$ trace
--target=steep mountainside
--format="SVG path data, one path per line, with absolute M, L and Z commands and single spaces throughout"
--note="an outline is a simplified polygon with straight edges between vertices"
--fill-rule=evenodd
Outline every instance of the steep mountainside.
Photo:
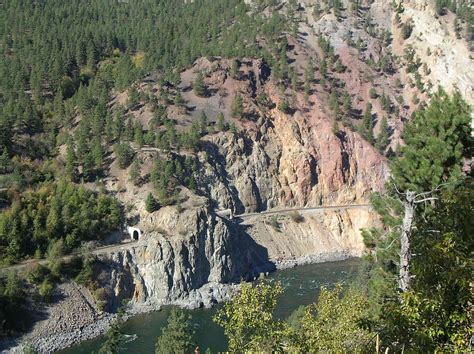
M 466 38 L 454 28 L 454 13 L 437 16 L 434 1 L 404 1 L 402 6 L 390 0 L 323 2 L 306 1 L 247 1 L 247 8 L 239 0 L 227 17 L 246 14 L 246 21 L 257 12 L 269 21 L 258 20 L 270 28 L 278 29 L 285 17 L 285 31 L 268 36 L 258 31 L 245 33 L 240 44 L 255 36 L 257 49 L 242 51 L 242 56 L 235 55 L 237 44 L 226 52 L 233 55 L 200 57 L 189 65 L 185 60 L 165 70 L 165 62 L 172 62 L 170 51 L 165 59 L 155 52 L 153 70 L 144 70 L 144 53 L 138 49 L 131 55 L 118 49 L 99 59 L 94 70 L 63 103 L 49 102 L 49 107 L 67 117 L 54 127 L 52 162 L 42 167 L 40 177 L 28 172 L 38 162 L 32 157 L 14 160 L 23 165 L 27 181 L 48 180 L 48 169 L 53 165 L 75 186 L 80 183 L 85 189 L 115 197 L 123 207 L 124 225 L 138 227 L 143 233 L 141 239 L 121 250 L 99 255 L 93 262 L 94 271 L 88 280 L 95 298 L 105 304 L 105 310 L 113 312 L 128 298 L 130 312 L 141 312 L 172 303 L 188 307 L 210 306 L 231 296 L 240 280 L 257 278 L 262 273 L 299 264 L 361 256 L 364 252 L 361 230 L 377 225 L 379 221 L 374 212 L 366 206 L 373 191 L 382 191 L 390 174 L 388 163 L 402 143 L 403 125 L 440 85 L 450 92 L 459 89 L 468 103 L 473 104 L 474 65 Z M 133 83 L 120 77 L 122 62 L 127 60 L 129 66 L 141 74 Z M 84 241 L 71 231 L 70 239 L 62 234 L 56 241 L 72 250 Z M 46 340 L 38 344 L 41 350 L 50 350 L 58 329 L 51 327 L 49 332 L 39 331 Z M 22 257 L 49 254 L 54 247 L 45 244 L 28 250 Z M 360 208 L 307 211 L 305 207 L 360 204 Z M 299 207 L 297 212 L 270 216 L 259 212 Z M 20 193 L 9 184 L 5 210 Z M 55 215 L 43 217 L 45 228 L 54 230 Z M 219 44 L 218 24 L 205 35 Z M 190 58 L 201 52 L 187 42 L 186 52 Z M 77 336 L 71 335 L 54 349 L 72 344 Z M 237 219 L 222 216 L 221 210 L 229 210 Z M 238 37 L 226 30 L 226 37 L 237 43 Z M 17 169 L 5 168 L 11 178 L 15 178 Z M 66 303 L 75 301 L 60 289 Z M 256 213 L 243 221 L 238 214 Z M 125 232 L 118 232 L 121 241 L 130 237 Z M 36 137 L 26 134 L 18 135 L 17 140 Z M 219 53 L 215 44 L 208 52 Z M 96 289 L 104 289 L 99 300 Z M 87 219 L 87 209 L 80 212 Z

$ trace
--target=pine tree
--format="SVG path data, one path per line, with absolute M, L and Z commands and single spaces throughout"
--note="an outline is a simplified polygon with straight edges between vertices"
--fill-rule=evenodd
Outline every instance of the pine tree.
M 242 119 L 243 117 L 243 100 L 241 94 L 238 92 L 237 92 L 234 98 L 231 109 L 232 116 L 235 118 Z
M 471 153 L 469 149 L 473 146 L 473 139 L 471 135 L 470 119 L 471 108 L 462 98 L 461 94 L 457 92 L 452 97 L 448 96 L 444 90 L 440 89 L 432 98 L 430 105 L 416 112 L 411 120 L 405 125 L 403 136 L 406 146 L 401 147 L 401 157 L 392 164 L 392 173 L 394 181 L 400 190 L 409 190 L 417 192 L 423 192 L 431 190 L 443 183 L 458 180 L 462 174 L 463 159 Z
M 10 167 L 10 158 L 8 152 L 6 148 L 4 148 L 3 151 L 2 155 L 0 157 L 0 173 L 5 174 L 9 171 Z
M 366 105 L 366 108 L 364 112 L 363 121 L 363 125 L 366 131 L 367 130 L 368 130 L 372 123 L 372 105 L 369 101 Z
M 99 139 L 95 138 L 92 144 L 91 153 L 93 158 L 94 164 L 94 169 L 99 172 L 102 168 L 104 160 L 104 152 Z
M 140 123 L 139 123 L 135 125 L 134 132 L 134 141 L 140 148 L 143 147 L 144 143 L 144 140 L 142 127 Z
M 175 97 L 174 104 L 179 107 L 185 106 L 184 105 L 184 100 L 180 92 L 181 91 L 178 91 Z
M 389 129 L 387 119 L 388 118 L 384 116 L 381 122 L 380 131 L 380 132 L 377 138 L 377 143 L 376 147 L 383 153 L 388 145 L 389 141 Z
M 200 132 L 203 136 L 207 131 L 208 125 L 208 120 L 207 116 L 204 111 L 201 111 L 201 113 L 199 119 L 199 124 Z
M 136 187 L 140 182 L 141 175 L 140 166 L 140 161 L 138 157 L 134 159 L 134 160 L 130 167 L 129 174 L 129 179 Z
M 217 119 L 216 126 L 218 131 L 224 131 L 226 127 L 225 123 L 224 114 L 221 112 L 220 112 L 217 117 Z
M 167 325 L 163 328 L 160 337 L 158 337 L 155 348 L 155 354 L 187 353 L 192 352 L 195 346 L 193 339 L 194 332 L 191 323 L 191 316 L 186 314 L 181 310 L 173 308 L 167 320 Z
M 147 197 L 145 200 L 145 208 L 148 213 L 152 213 L 158 209 L 158 204 L 156 200 L 152 194 L 150 192 L 147 196 Z
M 76 181 L 77 176 L 77 172 L 76 168 L 77 164 L 76 160 L 76 156 L 72 139 L 69 141 L 67 145 L 66 152 L 66 165 L 65 169 L 66 175 L 69 180 L 73 182 Z
M 350 95 L 347 91 L 345 91 L 342 98 L 343 102 L 343 108 L 345 113 L 347 114 L 351 112 L 352 108 L 351 96 Z
M 203 72 L 199 72 L 193 84 L 193 90 L 196 95 L 200 97 L 204 97 L 207 96 L 207 88 L 204 81 L 204 77 L 202 73 Z
M 232 62 L 230 72 L 231 77 L 237 80 L 240 78 L 239 75 L 239 69 L 240 63 L 237 61 L 239 60 L 234 59 Z
M 117 318 L 113 321 L 111 326 L 109 330 L 107 331 L 106 336 L 106 341 L 104 342 L 99 350 L 99 353 L 108 354 L 114 354 L 119 352 L 122 334 L 120 331 L 120 329 L 123 323 L 123 311 L 119 310 Z

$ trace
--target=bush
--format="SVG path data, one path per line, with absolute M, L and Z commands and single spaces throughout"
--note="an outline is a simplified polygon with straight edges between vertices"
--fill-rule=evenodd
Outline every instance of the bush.
M 281 112 L 288 114 L 291 112 L 291 108 L 289 102 L 285 99 L 279 103 L 278 108 Z
M 370 88 L 369 93 L 370 98 L 372 99 L 376 99 L 378 97 L 377 92 L 375 89 L 376 88 L 371 87 L 373 88 Z
M 413 29 L 413 25 L 410 23 L 405 23 L 402 27 L 402 35 L 403 39 L 407 39 L 411 36 Z
M 93 291 L 93 294 L 92 294 L 95 300 L 97 308 L 101 311 L 105 311 L 104 310 L 107 304 L 107 295 L 105 289 L 101 288 L 98 288 Z
M 28 266 L 25 273 L 25 277 L 30 283 L 35 284 L 37 285 L 41 283 L 49 273 L 49 272 L 48 268 L 38 263 L 33 263 L 32 265 Z
M 296 211 L 294 211 L 290 213 L 290 217 L 293 222 L 300 223 L 304 222 L 304 218 L 301 214 Z
M 93 260 L 91 259 L 86 259 L 83 263 L 82 268 L 77 276 L 76 275 L 75 282 L 79 284 L 87 287 L 92 283 L 94 275 L 93 268 Z
M 54 286 L 52 282 L 47 278 L 45 278 L 39 287 L 38 290 L 39 295 L 42 297 L 43 301 L 48 302 L 52 301 L 52 297 L 54 292 Z
M 275 231 L 280 232 L 281 230 L 281 225 L 276 216 L 271 216 L 269 222 L 270 225 Z

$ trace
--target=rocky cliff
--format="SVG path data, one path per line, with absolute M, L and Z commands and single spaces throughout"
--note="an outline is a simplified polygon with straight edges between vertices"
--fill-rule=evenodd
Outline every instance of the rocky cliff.
M 306 215 L 298 222 L 289 217 L 257 218 L 247 225 L 220 219 L 215 210 L 230 208 L 236 214 L 291 207 L 367 203 L 370 192 L 381 190 L 389 174 L 387 159 L 383 156 L 392 152 L 401 141 L 400 134 L 404 123 L 419 106 L 419 98 L 427 98 L 438 83 L 452 90 L 457 87 L 464 91 L 473 81 L 469 71 L 459 72 L 459 67 L 472 67 L 472 61 L 462 62 L 468 57 L 467 44 L 452 34 L 452 18 L 448 16 L 429 26 L 430 20 L 435 17 L 432 2 L 407 1 L 398 21 L 391 1 L 377 0 L 352 12 L 348 5 L 340 18 L 329 10 L 315 16 L 312 2 L 303 1 L 297 12 L 301 20 L 296 35 L 283 34 L 288 43 L 286 57 L 295 78 L 283 84 L 272 79 L 272 72 L 264 60 L 239 58 L 237 72 L 232 72 L 233 60 L 224 58 L 201 58 L 183 72 L 179 86 L 169 88 L 154 84 L 151 91 L 156 96 L 181 94 L 185 107 L 167 106 L 167 116 L 176 122 L 177 130 L 186 130 L 204 112 L 212 128 L 201 139 L 201 150 L 197 153 L 186 151 L 180 153 L 194 155 L 199 162 L 196 177 L 199 197 L 182 187 L 180 207 L 165 207 L 150 215 L 145 211 L 144 202 L 147 192 L 154 192 L 150 183 L 137 187 L 131 185 L 123 173 L 111 171 L 116 180 L 106 185 L 125 203 L 133 206 L 132 213 L 145 235 L 137 246 L 103 259 L 103 283 L 109 290 L 112 307 L 116 307 L 123 298 L 132 298 L 135 303 L 178 303 L 188 306 L 200 306 L 224 299 L 228 295 L 220 284 L 231 284 L 281 266 L 362 255 L 363 249 L 360 229 L 373 226 L 377 221 L 371 210 L 340 210 Z M 361 132 L 363 113 L 369 102 L 376 136 L 380 133 L 382 117 L 387 116 L 391 144 L 385 149 L 375 148 Z M 330 103 L 335 94 L 340 105 L 343 91 L 350 96 L 351 108 L 338 117 Z M 196 96 L 191 87 L 199 72 L 204 73 L 204 80 L 210 94 L 206 97 Z M 132 112 L 134 119 L 148 128 L 152 114 L 145 104 L 140 110 Z M 311 58 L 314 68 L 314 78 L 305 94 L 302 88 L 306 69 Z M 232 111 L 235 95 L 242 95 L 244 115 L 237 120 Z M 320 37 L 329 39 L 334 51 L 334 58 L 323 58 Z M 457 75 L 444 75 L 438 63 L 448 63 L 451 54 L 461 53 L 450 67 Z M 153 157 L 149 151 L 140 151 L 144 175 L 148 175 Z M 232 131 L 215 131 L 217 116 L 223 112 L 226 123 L 235 127 Z M 412 36 L 403 40 L 400 29 L 403 23 L 413 23 Z M 436 53 L 428 55 L 424 39 L 435 44 Z M 328 73 L 324 84 L 320 67 L 329 63 Z M 291 109 L 284 111 L 278 107 L 285 101 L 291 102 Z M 435 69 L 422 75 L 424 62 Z M 117 102 L 126 101 L 126 94 L 117 95 Z M 472 101 L 471 92 L 466 92 L 466 100 Z M 139 87 L 145 92 L 150 83 Z

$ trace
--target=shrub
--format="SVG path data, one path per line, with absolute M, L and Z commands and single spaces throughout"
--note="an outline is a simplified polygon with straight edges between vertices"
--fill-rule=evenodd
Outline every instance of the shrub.
M 52 297 L 54 292 L 54 286 L 52 282 L 47 278 L 45 278 L 39 287 L 38 290 L 39 295 L 42 297 L 43 301 L 48 302 L 52 301 Z
M 375 89 L 376 88 L 371 87 L 373 88 L 370 88 L 369 93 L 370 98 L 372 99 L 376 99 L 378 97 L 377 92 Z
M 279 103 L 278 108 L 280 111 L 287 114 L 291 112 L 291 108 L 289 102 L 285 99 Z
M 405 23 L 402 27 L 402 35 L 403 39 L 407 39 L 411 36 L 413 29 L 413 25 L 410 23 Z
M 271 216 L 269 222 L 270 225 L 275 231 L 280 232 L 281 230 L 281 225 L 276 216 Z
M 37 285 L 41 283 L 49 273 L 49 272 L 48 268 L 38 263 L 33 263 L 32 265 L 28 266 L 28 267 L 25 273 L 25 277 L 29 282 L 33 284 L 37 284 Z
M 296 211 L 294 211 L 289 214 L 292 221 L 297 223 L 301 223 L 304 222 L 304 218 L 301 214 Z
M 93 291 L 93 296 L 96 303 L 97 308 L 101 311 L 105 311 L 104 310 L 107 304 L 107 296 L 106 292 L 104 288 L 98 288 Z

